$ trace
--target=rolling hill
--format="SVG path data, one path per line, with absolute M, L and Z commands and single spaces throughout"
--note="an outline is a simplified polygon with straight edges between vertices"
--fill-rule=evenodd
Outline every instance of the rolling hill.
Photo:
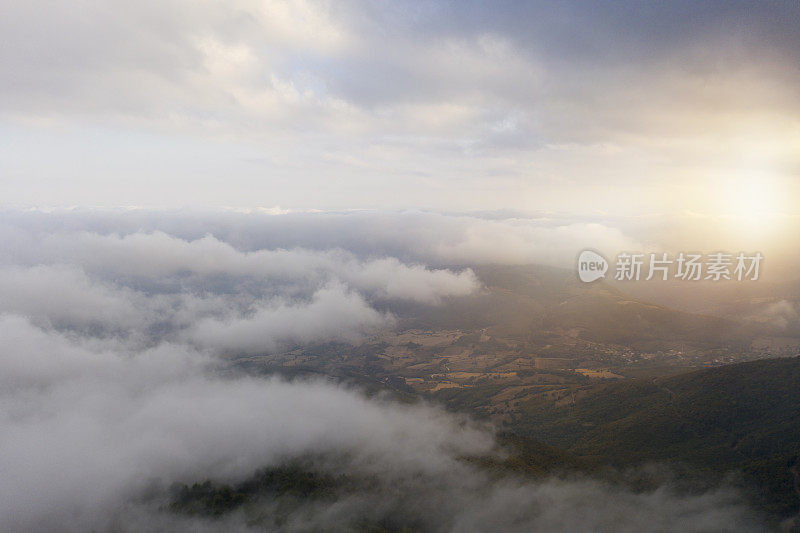
M 571 405 L 556 407 L 551 404 L 533 402 L 522 407 L 524 414 L 515 421 L 515 428 L 522 433 L 577 454 L 622 467 L 654 462 L 685 464 L 699 472 L 722 474 L 733 471 L 740 472 L 760 506 L 771 513 L 787 516 L 797 512 L 798 455 L 800 451 L 800 357 L 754 361 L 708 369 L 662 378 L 640 378 L 596 386 L 588 394 Z

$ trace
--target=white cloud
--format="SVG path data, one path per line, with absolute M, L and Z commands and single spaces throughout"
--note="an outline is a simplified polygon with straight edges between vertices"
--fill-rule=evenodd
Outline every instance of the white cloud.
M 189 340 L 202 346 L 213 348 L 220 352 L 246 353 L 253 354 L 273 351 L 293 342 L 304 343 L 327 341 L 338 341 L 355 342 L 367 334 L 392 325 L 391 317 L 375 311 L 358 295 L 347 291 L 342 285 L 331 285 L 316 291 L 308 304 L 280 304 L 257 308 L 249 316 L 224 319 L 207 318 L 198 321 L 186 334 Z
M 39 326 L 104 339 L 124 340 L 129 347 L 147 348 L 163 341 L 187 342 L 222 353 L 267 353 L 293 345 L 333 340 L 353 342 L 367 334 L 395 325 L 390 312 L 374 310 L 374 303 L 408 300 L 436 306 L 442 299 L 470 295 L 481 287 L 472 270 L 432 269 L 418 262 L 408 264 L 382 253 L 380 258 L 363 257 L 342 249 L 273 248 L 244 251 L 210 235 L 194 239 L 184 239 L 159 231 L 118 234 L 77 229 L 40 234 L 33 225 L 16 226 L 11 222 L 0 227 L 0 245 L 6 252 L 0 263 L 0 311 L 26 316 Z M 37 239 L 35 248 L 28 244 Z
M 436 530 L 503 529 L 538 530 L 604 528 L 634 531 L 653 525 L 664 530 L 749 528 L 748 511 L 736 494 L 725 489 L 688 497 L 665 486 L 653 492 L 635 493 L 599 482 L 551 480 L 536 482 L 487 475 L 459 458 L 497 453 L 491 429 L 425 404 L 402 405 L 327 383 L 259 379 L 230 371 L 224 355 L 261 353 L 299 343 L 354 340 L 376 328 L 391 327 L 391 317 L 371 306 L 372 299 L 403 299 L 434 304 L 442 298 L 469 294 L 478 287 L 473 272 L 428 268 L 424 260 L 482 259 L 502 246 L 540 243 L 548 250 L 511 251 L 502 258 L 510 262 L 550 256 L 561 238 L 570 242 L 589 227 L 547 230 L 525 222 L 425 215 L 344 219 L 330 214 L 301 218 L 291 237 L 305 248 L 263 247 L 265 240 L 286 238 L 284 215 L 250 218 L 211 217 L 201 224 L 185 215 L 160 223 L 157 214 L 133 211 L 123 216 L 6 213 L 0 228 L 0 463 L 0 513 L 5 531 L 181 530 L 248 529 L 248 521 L 236 513 L 218 523 L 177 516 L 144 497 L 174 482 L 191 483 L 208 479 L 236 483 L 263 467 L 309 456 L 328 458 L 318 467 L 374 480 L 370 490 L 304 504 L 273 527 L 297 531 L 357 519 L 377 522 L 390 515 Z M 172 225 L 202 236 L 181 238 L 149 227 Z M 274 503 L 267 498 L 259 503 L 261 516 L 270 517 Z M 206 236 L 203 223 L 234 240 Z M 488 236 L 499 228 L 505 235 L 493 240 Z M 409 232 L 386 231 L 399 224 Z M 406 263 L 393 255 L 416 257 Z M 319 243 L 337 243 L 332 251 Z
M 490 437 L 435 410 L 419 407 L 404 407 L 368 400 L 351 391 L 318 383 L 285 383 L 278 380 L 221 379 L 206 375 L 212 360 L 182 346 L 166 345 L 138 353 L 102 348 L 36 328 L 22 318 L 7 315 L 0 318 L 0 383 L 0 429 L 0 511 L 9 530 L 63 528 L 71 531 L 99 527 L 152 480 L 191 480 L 207 476 L 238 480 L 264 465 L 273 464 L 287 457 L 316 452 L 358 452 L 360 460 L 368 462 L 391 455 L 395 464 L 414 469 L 446 470 L 454 459 L 449 453 L 485 453 L 491 445 Z
M 329 280 L 340 280 L 360 290 L 385 297 L 435 303 L 442 297 L 466 295 L 478 289 L 478 283 L 470 270 L 457 273 L 445 270 L 431 270 L 420 264 L 405 265 L 393 257 L 361 261 L 351 253 L 341 250 L 274 249 L 243 252 L 210 235 L 189 241 L 156 231 L 152 233 L 137 233 L 121 236 L 83 232 L 45 237 L 41 246 L 34 250 L 26 249 L 18 234 L 8 238 L 5 245 L 18 248 L 17 253 L 27 263 L 47 262 L 53 264 L 72 264 L 96 273 L 129 278 L 166 278 L 188 274 L 207 276 L 249 277 L 274 283 L 293 283 L 318 287 Z
M 612 529 L 619 531 L 661 530 L 757 529 L 737 495 L 725 489 L 698 495 L 680 495 L 666 486 L 652 492 L 635 493 L 590 480 L 527 482 L 516 479 L 493 478 L 460 461 L 458 457 L 494 454 L 492 434 L 458 417 L 424 405 L 401 405 L 365 396 L 327 383 L 217 377 L 214 360 L 186 347 L 168 343 L 137 353 L 107 343 L 103 346 L 36 327 L 22 317 L 0 316 L 0 485 L 0 510 L 6 531 L 116 529 L 124 531 L 157 527 L 175 531 L 217 527 L 221 525 L 167 514 L 140 497 L 155 483 L 194 482 L 209 478 L 224 482 L 239 482 L 259 468 L 318 453 L 335 460 L 325 468 L 375 479 L 369 491 L 321 503 L 307 502 L 282 520 L 281 529 L 300 530 L 361 519 L 377 521 L 392 514 L 437 530 L 517 529 L 521 530 Z M 234 530 L 249 529 L 235 514 L 228 525 Z M 260 516 L 270 517 L 271 502 L 267 498 Z

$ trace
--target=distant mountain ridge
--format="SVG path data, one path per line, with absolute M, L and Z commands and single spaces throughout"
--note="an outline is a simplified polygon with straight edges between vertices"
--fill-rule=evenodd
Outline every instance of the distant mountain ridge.
M 683 312 L 637 300 L 601 281 L 587 284 L 580 282 L 572 271 L 539 265 L 488 265 L 471 267 L 485 288 L 479 295 L 447 299 L 441 306 L 430 307 L 408 304 L 397 307 L 405 327 L 420 329 L 464 329 L 489 328 L 492 335 L 523 340 L 540 331 L 569 331 L 587 340 L 625 344 L 638 343 L 651 348 L 654 344 L 684 341 L 710 347 L 725 343 L 747 342 L 753 335 L 753 331 L 732 320 Z

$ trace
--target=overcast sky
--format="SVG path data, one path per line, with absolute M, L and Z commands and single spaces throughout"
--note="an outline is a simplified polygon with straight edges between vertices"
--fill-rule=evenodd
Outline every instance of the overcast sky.
M 797 3 L 685 2 L 557 2 L 299 2 L 261 1 L 191 2 L 179 0 L 53 2 L 0 0 L 0 202 L 6 206 L 255 206 L 326 209 L 411 207 L 444 210 L 512 209 L 574 213 L 651 214 L 669 212 L 728 216 L 748 209 L 772 216 L 796 215 L 800 166 L 800 8 Z

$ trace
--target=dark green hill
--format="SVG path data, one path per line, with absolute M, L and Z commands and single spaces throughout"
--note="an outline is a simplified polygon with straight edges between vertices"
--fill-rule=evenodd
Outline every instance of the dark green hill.
M 531 403 L 523 407 L 525 416 L 515 422 L 516 430 L 552 445 L 619 466 L 629 466 L 651 461 L 683 463 L 700 472 L 741 472 L 761 506 L 770 512 L 785 515 L 797 512 L 798 502 L 791 468 L 796 467 L 800 450 L 800 358 L 791 358 L 756 361 L 697 371 L 665 378 L 634 379 L 598 386 L 573 405 L 557 408 L 545 403 Z

